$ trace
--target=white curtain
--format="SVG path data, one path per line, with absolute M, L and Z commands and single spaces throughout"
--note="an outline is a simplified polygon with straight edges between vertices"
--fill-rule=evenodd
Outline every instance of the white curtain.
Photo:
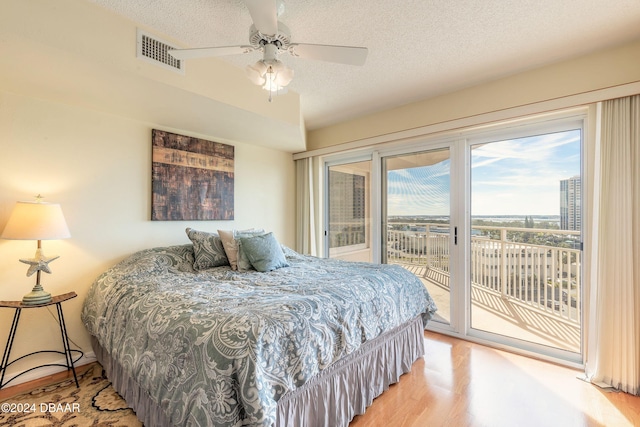
M 296 251 L 305 254 L 317 256 L 318 252 L 316 234 L 316 230 L 315 189 L 314 170 L 312 157 L 296 160 L 296 185 L 297 189 L 296 216 Z
M 592 265 L 591 303 L 595 308 L 590 319 L 586 373 L 588 378 L 598 385 L 611 387 L 633 394 L 640 394 L 640 95 L 602 102 L 600 109 L 600 129 L 596 150 L 596 194 L 594 198 L 594 247 Z

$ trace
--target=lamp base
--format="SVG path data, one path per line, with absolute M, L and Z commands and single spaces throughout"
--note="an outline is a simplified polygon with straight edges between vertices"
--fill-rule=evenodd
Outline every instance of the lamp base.
M 51 294 L 43 290 L 42 286 L 38 282 L 34 287 L 31 292 L 25 295 L 22 300 L 22 303 L 26 305 L 37 305 L 49 303 L 52 299 Z

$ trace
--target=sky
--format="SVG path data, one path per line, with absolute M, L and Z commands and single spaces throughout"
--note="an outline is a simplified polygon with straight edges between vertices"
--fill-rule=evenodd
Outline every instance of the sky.
M 495 142 L 474 146 L 471 153 L 471 215 L 559 215 L 559 196 L 560 181 L 580 174 L 580 130 L 570 131 Z M 446 160 L 433 165 L 388 172 L 388 215 L 449 215 L 449 181 L 450 161 Z

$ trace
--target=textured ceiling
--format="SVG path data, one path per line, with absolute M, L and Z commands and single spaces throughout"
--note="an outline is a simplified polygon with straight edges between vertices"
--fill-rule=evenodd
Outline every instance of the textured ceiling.
M 289 88 L 301 95 L 302 113 L 308 129 L 315 129 L 351 118 L 441 94 L 640 38 L 640 0 L 406 0 L 400 1 L 360 0 L 286 0 L 286 9 L 280 20 L 291 29 L 292 42 L 360 46 L 369 47 L 367 62 L 361 67 L 313 61 L 283 55 L 279 58 L 296 71 Z M 248 30 L 252 20 L 242 0 L 89 0 L 154 30 L 181 42 L 185 48 L 248 44 Z M 243 74 L 243 67 L 261 58 L 261 53 L 253 53 L 223 59 L 237 65 Z

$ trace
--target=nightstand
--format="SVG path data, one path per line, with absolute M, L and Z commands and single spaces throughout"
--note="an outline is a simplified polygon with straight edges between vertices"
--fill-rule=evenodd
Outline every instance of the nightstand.
M 65 294 L 54 296 L 51 301 L 43 304 L 35 305 L 26 305 L 19 301 L 0 301 L 0 308 L 13 308 L 15 311 L 12 324 L 0 367 L 0 388 L 4 387 L 15 379 L 33 370 L 44 367 L 53 366 L 60 366 L 65 367 L 69 370 L 72 370 L 76 386 L 79 387 L 74 364 L 83 356 L 82 350 L 70 350 L 69 339 L 67 332 L 61 303 L 77 296 L 76 292 L 71 292 Z M 33 352 L 10 361 L 10 355 L 22 309 L 36 309 L 50 306 L 55 305 L 57 309 L 58 318 L 64 351 L 44 350 Z M 16 362 L 33 355 L 42 353 L 52 353 L 65 355 L 66 362 L 64 365 L 57 363 L 44 364 L 33 367 L 17 375 L 6 382 L 4 380 L 7 368 Z M 79 353 L 79 356 L 74 361 L 72 353 Z

